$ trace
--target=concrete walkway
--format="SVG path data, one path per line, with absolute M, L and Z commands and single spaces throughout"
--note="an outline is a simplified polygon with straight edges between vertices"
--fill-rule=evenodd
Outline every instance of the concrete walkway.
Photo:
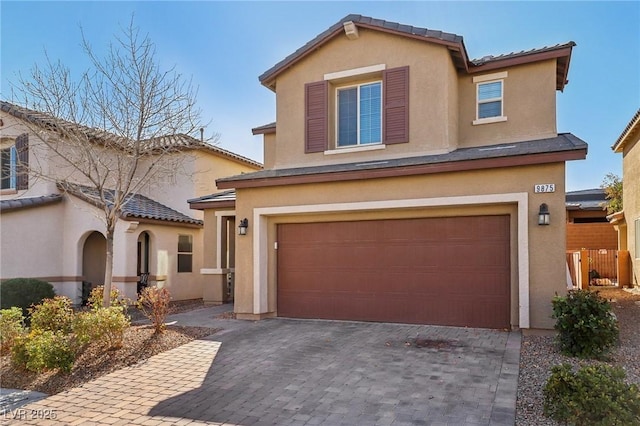
M 4 414 L 2 424 L 171 425 L 202 424 L 235 425 L 514 425 L 520 345 L 520 333 L 488 330 L 394 324 L 274 319 L 256 322 L 213 319 L 215 309 L 208 308 L 170 317 L 180 325 L 203 325 L 225 328 L 222 332 L 157 355 L 134 366 L 114 372 L 77 388 L 29 404 Z

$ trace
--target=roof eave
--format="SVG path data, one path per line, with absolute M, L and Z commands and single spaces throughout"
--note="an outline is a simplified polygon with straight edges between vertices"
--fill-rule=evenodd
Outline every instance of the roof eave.
M 515 66 L 529 63 L 542 61 L 550 59 L 557 59 L 556 82 L 556 90 L 563 91 L 566 84 L 568 84 L 568 72 L 572 49 L 576 44 L 571 42 L 557 49 L 540 52 L 533 52 L 529 54 L 525 54 L 509 57 L 502 59 L 494 59 L 480 65 L 474 66 L 468 69 L 469 74 L 475 74 L 490 71 L 497 69 Z
M 523 166 L 585 159 L 587 154 L 587 147 L 571 150 L 492 158 L 475 159 L 437 163 L 400 166 L 385 168 L 311 173 L 297 176 L 282 176 L 250 178 L 241 180 L 228 178 L 216 180 L 216 184 L 219 189 L 231 189 L 287 185 L 307 183 L 317 183 L 382 178 L 474 170 L 480 170 L 494 168 Z
M 640 132 L 640 107 L 635 115 L 634 115 L 621 134 L 618 138 L 616 142 L 611 148 L 615 153 L 622 153 L 626 144 L 633 134 Z

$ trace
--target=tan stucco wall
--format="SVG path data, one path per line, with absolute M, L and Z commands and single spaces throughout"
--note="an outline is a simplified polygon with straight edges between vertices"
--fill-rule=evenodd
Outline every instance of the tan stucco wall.
M 269 134 L 263 134 L 263 160 L 265 169 L 270 169 L 274 168 L 275 164 L 276 146 L 276 133 L 271 133 Z
M 235 216 L 253 218 L 253 208 L 284 206 L 293 206 L 444 197 L 469 196 L 509 193 L 528 193 L 528 227 L 530 274 L 530 312 L 531 328 L 550 328 L 554 325 L 551 317 L 551 300 L 553 296 L 566 290 L 564 176 L 564 163 L 544 165 L 481 171 L 477 171 L 332 183 L 323 183 L 249 189 L 239 189 Z M 483 214 L 512 214 L 512 326 L 518 326 L 518 273 L 516 208 L 514 204 L 491 204 L 475 206 L 440 207 L 343 213 L 274 216 L 268 218 L 268 238 L 264 247 L 268 252 L 268 312 L 277 313 L 276 299 L 275 234 L 277 223 L 308 221 L 351 220 L 405 217 L 428 217 Z M 253 312 L 254 260 L 253 231 L 250 223 L 248 236 L 237 238 L 235 312 L 249 314 Z M 537 226 L 537 212 L 541 203 L 547 203 L 551 213 L 551 226 Z M 533 189 L 535 183 L 556 183 L 556 193 L 534 194 Z
M 556 136 L 556 59 L 492 71 L 486 74 L 508 71 L 508 75 L 504 80 L 504 113 L 508 118 L 506 122 L 472 125 L 476 112 L 476 86 L 471 75 L 457 72 L 446 47 L 370 30 L 360 29 L 360 38 L 350 41 L 343 35 L 338 36 L 278 76 L 276 83 L 277 101 L 276 115 L 277 123 L 277 144 L 268 144 L 265 137 L 265 168 L 281 168 L 375 160 L 448 152 L 463 147 L 512 142 Z M 386 69 L 409 65 L 410 97 L 409 104 L 410 142 L 402 144 L 387 145 L 383 151 L 366 151 L 327 155 L 323 153 L 304 154 L 304 84 L 323 80 L 325 74 L 371 66 L 384 63 Z M 358 80 L 358 77 L 351 77 L 345 81 L 331 82 L 329 92 L 329 148 L 335 145 L 335 123 L 331 118 L 335 113 L 335 86 Z M 381 72 L 369 77 L 365 80 L 381 78 Z
M 507 71 L 508 75 L 504 80 L 503 86 L 504 100 L 503 111 L 508 121 L 495 123 L 472 125 L 476 117 L 476 85 L 473 81 L 473 77 L 486 75 L 480 74 L 471 76 L 462 74 L 459 78 L 460 110 L 460 128 L 459 132 L 460 142 L 460 147 L 468 147 L 554 137 L 557 133 L 556 124 L 556 61 L 551 59 L 546 61 L 509 68 L 493 70 L 487 74 L 492 74 Z
M 629 250 L 632 263 L 632 282 L 635 286 L 640 285 L 640 252 L 636 252 L 636 231 L 635 221 L 640 219 L 640 131 L 636 131 L 635 138 L 631 139 L 625 146 L 623 153 L 623 206 L 626 224 L 627 234 L 627 245 Z

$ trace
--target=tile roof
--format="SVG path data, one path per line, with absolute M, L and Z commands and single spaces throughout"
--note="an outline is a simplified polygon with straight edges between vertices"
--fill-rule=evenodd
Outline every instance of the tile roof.
M 192 199 L 187 200 L 191 209 L 195 209 L 200 210 L 208 208 L 224 208 L 235 207 L 236 195 L 236 191 L 233 189 L 222 192 L 215 193 Z
M 629 136 L 633 133 L 640 130 L 640 108 L 639 108 L 627 125 L 612 147 L 611 147 L 614 152 L 621 152 Z
M 128 201 L 123 207 L 121 217 L 125 219 L 147 219 L 151 220 L 202 226 L 203 221 L 188 216 L 169 207 L 140 194 L 132 194 Z M 103 206 L 97 189 L 81 185 L 64 183 L 66 184 L 58 184 L 59 188 L 89 203 L 99 207 Z M 113 190 L 108 190 L 105 194 L 108 203 L 113 199 Z
M 0 212 L 6 212 L 30 208 L 38 207 L 55 203 L 62 201 L 63 198 L 61 194 L 50 194 L 52 195 L 24 198 L 20 198 L 5 200 L 0 200 Z
M 604 190 L 600 188 L 595 188 L 593 189 L 575 191 L 571 191 L 566 193 L 565 203 L 568 210 L 603 210 L 603 204 L 607 204 L 606 194 Z
M 562 90 L 567 82 L 567 78 L 571 50 L 576 44 L 572 42 L 495 56 L 490 55 L 479 59 L 470 60 L 462 36 L 451 33 L 382 20 L 351 13 L 292 53 L 259 76 L 259 81 L 264 85 L 274 90 L 276 76 L 341 32 L 346 22 L 352 22 L 357 26 L 402 35 L 416 39 L 447 46 L 457 69 L 468 73 L 475 73 L 510 65 L 544 59 L 557 58 L 557 89 Z
M 92 142 L 103 143 L 108 140 L 112 142 L 120 140 L 123 146 L 127 145 L 125 139 L 104 130 L 93 128 L 59 118 L 5 101 L 0 101 L 0 110 L 20 119 L 51 131 L 61 131 L 81 135 Z M 180 151 L 187 150 L 201 150 L 214 153 L 218 155 L 244 163 L 257 169 L 262 167 L 262 164 L 248 158 L 197 139 L 185 134 L 168 135 L 142 141 L 149 149 L 172 149 Z
M 216 183 L 227 183 L 274 178 L 357 171 L 387 169 L 415 166 L 429 165 L 487 159 L 567 152 L 572 151 L 582 151 L 586 153 L 587 145 L 584 141 L 569 133 L 562 133 L 556 137 L 544 139 L 469 148 L 461 148 L 448 153 L 435 155 L 426 155 L 385 160 L 354 163 L 326 165 L 285 169 L 272 169 L 217 179 Z

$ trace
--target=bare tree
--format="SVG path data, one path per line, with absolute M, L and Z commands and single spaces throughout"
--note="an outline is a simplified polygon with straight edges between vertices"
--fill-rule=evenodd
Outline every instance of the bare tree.
M 47 57 L 44 66 L 34 65 L 28 77 L 20 75 L 14 89 L 25 106 L 42 113 L 46 119 L 35 120 L 25 117 L 27 123 L 39 122 L 31 127 L 43 149 L 57 158 L 56 171 L 30 165 L 31 172 L 57 181 L 59 188 L 71 192 L 81 192 L 84 198 L 101 209 L 101 218 L 105 224 L 106 246 L 106 270 L 104 280 L 104 305 L 109 306 L 112 283 L 114 237 L 115 228 L 125 206 L 136 192 L 173 173 L 180 168 L 178 151 L 190 148 L 197 140 L 186 136 L 201 128 L 201 112 L 195 105 L 196 93 L 190 80 L 186 80 L 173 68 L 163 71 L 157 63 L 155 46 L 147 36 L 142 37 L 132 18 L 130 24 L 116 36 L 103 59 L 98 55 L 82 32 L 82 47 L 89 60 L 90 68 L 74 81 L 68 67 Z

